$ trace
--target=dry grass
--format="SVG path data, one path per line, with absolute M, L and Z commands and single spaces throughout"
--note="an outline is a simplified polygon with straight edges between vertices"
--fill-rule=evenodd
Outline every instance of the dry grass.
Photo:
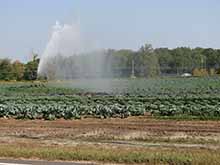
M 53 146 L 49 147 L 37 146 L 11 145 L 0 145 L 0 157 L 7 157 L 31 159 L 55 160 L 70 161 L 90 161 L 107 162 L 114 163 L 137 164 L 142 164 L 140 163 L 149 164 L 179 164 L 177 165 L 186 164 L 210 164 L 214 165 L 220 164 L 220 152 L 215 150 L 215 151 L 203 149 L 179 149 L 175 148 L 171 149 L 167 148 L 138 148 L 116 147 L 97 146 L 91 145 L 83 145 L 72 147 L 67 147 Z

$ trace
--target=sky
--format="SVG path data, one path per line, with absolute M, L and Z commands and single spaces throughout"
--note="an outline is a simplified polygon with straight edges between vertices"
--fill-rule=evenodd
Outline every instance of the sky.
M 132 49 L 136 50 L 145 43 L 151 43 L 154 48 L 161 47 L 173 48 L 183 46 L 192 47 L 205 47 L 220 48 L 220 0 L 0 0 L 0 58 L 4 58 L 17 59 L 23 61 L 27 61 L 32 51 L 36 52 L 41 56 L 50 38 L 52 26 L 58 21 L 64 24 L 71 24 L 76 22 L 80 22 L 80 27 L 82 32 L 96 43 L 103 48 L 126 49 Z

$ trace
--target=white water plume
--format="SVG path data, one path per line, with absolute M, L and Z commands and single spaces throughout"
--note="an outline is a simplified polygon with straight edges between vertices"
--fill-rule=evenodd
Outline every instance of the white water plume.
M 77 24 L 68 25 L 66 24 L 62 25 L 57 21 L 55 26 L 53 28 L 52 35 L 41 58 L 38 70 L 38 75 L 46 77 L 50 79 L 59 79 L 61 74 L 63 75 L 62 79 L 70 78 L 75 76 L 76 78 L 76 73 L 82 77 L 84 75 L 80 75 L 83 72 L 90 71 L 94 69 L 95 73 L 101 71 L 101 68 L 103 60 L 102 53 L 101 49 L 98 50 L 91 46 L 85 39 L 80 31 L 80 26 Z M 86 72 L 87 76 L 90 76 Z
M 62 25 L 57 21 L 53 28 L 51 37 L 46 47 L 46 48 L 41 57 L 39 66 L 38 71 L 38 76 L 47 78 L 49 80 L 65 80 L 82 79 L 86 79 L 90 78 L 94 79 L 98 79 L 102 78 L 105 74 L 110 74 L 110 71 L 106 71 L 107 62 L 110 63 L 108 58 L 108 62 L 105 57 L 105 51 L 101 49 L 94 48 L 84 37 L 81 32 L 79 24 L 74 24 L 70 25 L 66 24 Z M 99 83 L 95 83 L 100 87 Z

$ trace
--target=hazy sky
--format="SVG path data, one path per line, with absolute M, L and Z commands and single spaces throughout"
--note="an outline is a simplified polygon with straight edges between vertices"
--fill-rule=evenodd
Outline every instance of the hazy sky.
M 171 48 L 179 46 L 184 46 L 197 47 L 195 46 L 220 48 L 220 0 L 0 0 L 0 58 L 5 57 L 26 61 L 32 49 L 41 54 L 46 46 L 49 39 L 51 28 L 58 19 L 62 23 L 72 23 L 80 20 L 81 31 L 100 45 L 100 47 L 109 48 L 127 48 L 136 49 L 145 43 L 150 43 L 155 47 L 167 47 Z

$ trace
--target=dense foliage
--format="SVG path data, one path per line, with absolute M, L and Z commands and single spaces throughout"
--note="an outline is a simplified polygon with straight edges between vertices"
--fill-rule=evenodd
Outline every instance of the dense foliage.
M 151 45 L 146 44 L 137 51 L 127 49 L 117 50 L 110 49 L 103 52 L 104 64 L 102 77 L 119 77 L 117 78 L 126 77 L 156 77 L 160 75 L 164 76 L 169 75 L 180 75 L 184 73 L 190 73 L 196 76 L 203 76 L 214 75 L 219 74 L 220 64 L 220 49 L 204 48 L 196 48 L 192 49 L 187 47 L 180 47 L 173 49 L 163 48 L 159 48 L 153 49 Z M 56 76 L 56 70 L 54 69 L 51 70 L 51 66 L 49 66 L 48 73 L 46 74 L 54 76 L 46 76 L 50 79 L 56 79 L 56 77 L 59 77 L 59 79 L 72 79 L 77 77 L 77 73 L 82 72 L 77 65 L 79 63 L 76 59 L 74 55 L 67 58 L 62 56 L 57 56 L 51 59 L 52 67 L 55 63 L 56 65 L 53 67 L 62 66 L 65 64 L 66 68 L 63 72 Z M 75 74 L 68 74 L 68 77 L 61 77 L 67 72 Z M 85 59 L 79 59 L 79 61 L 85 61 Z M 87 73 L 90 71 L 86 70 L 83 72 Z M 63 71 L 60 68 L 59 71 Z
M 113 49 L 105 50 L 102 55 L 103 55 L 103 69 L 102 77 L 146 77 L 155 77 L 161 75 L 179 75 L 183 73 L 190 73 L 196 76 L 202 76 L 215 75 L 220 73 L 220 49 L 204 48 L 199 48 L 180 47 L 172 49 L 166 48 L 159 48 L 153 49 L 151 45 L 147 44 L 136 51 L 128 49 L 115 50 Z M 78 74 L 83 75 L 79 72 L 85 72 L 85 78 L 94 74 L 89 72 L 92 70 L 87 67 L 88 70 L 84 71 L 80 70 L 77 64 L 81 61 L 87 65 L 86 60 L 92 61 L 96 59 L 95 57 L 85 56 L 79 56 L 77 59 L 76 56 L 69 56 L 69 57 L 58 55 L 51 59 L 50 60 L 51 64 L 47 64 L 48 73 L 46 77 L 42 78 L 53 79 L 72 79 L 77 78 Z M 18 61 L 12 62 L 8 59 L 4 59 L 0 60 L 0 80 L 33 80 L 37 79 L 37 70 L 40 58 L 39 60 L 36 55 L 35 55 L 32 61 L 25 64 Z M 96 54 L 100 56 L 100 53 Z M 66 69 L 63 69 L 65 65 Z
M 36 80 L 37 78 L 37 73 L 39 61 L 41 59 L 37 58 L 37 55 L 34 55 L 33 59 L 26 64 L 24 64 L 19 61 L 15 61 L 13 62 L 9 59 L 0 59 L 0 80 L 7 80 L 5 81 L 12 80 L 18 80 L 16 81 L 25 80 Z
M 115 117 L 124 118 L 129 116 L 150 115 L 158 117 L 179 118 L 219 119 L 220 119 L 220 78 L 178 78 L 172 79 L 153 79 L 121 80 L 115 81 L 114 88 L 111 93 L 94 93 L 77 89 L 58 87 L 62 84 L 58 83 L 41 84 L 39 83 L 9 83 L 1 84 L 0 89 L 0 117 L 23 119 L 44 119 L 51 120 L 59 118 L 70 119 L 79 119 L 83 117 L 93 117 L 104 118 Z M 67 85 L 67 83 L 75 83 L 73 82 L 63 82 L 62 85 Z

